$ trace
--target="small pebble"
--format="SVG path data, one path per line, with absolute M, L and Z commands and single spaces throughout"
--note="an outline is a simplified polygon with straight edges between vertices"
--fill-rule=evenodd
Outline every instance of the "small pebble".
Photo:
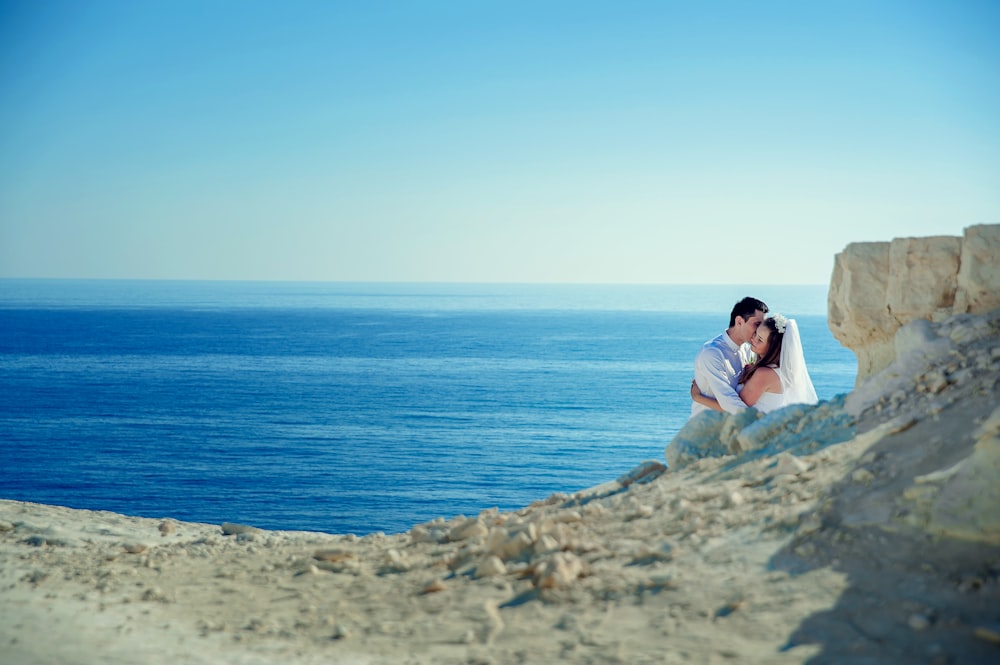
M 871 483 L 874 478 L 874 476 L 869 470 L 861 468 L 854 471 L 851 476 L 853 481 L 859 483 L 867 484 Z
M 797 475 L 806 471 L 809 469 L 809 465 L 790 453 L 784 452 L 779 455 L 776 464 L 776 474 L 786 474 Z
M 533 550 L 536 554 L 543 554 L 555 551 L 560 549 L 560 544 L 555 538 L 548 534 L 544 534 L 534 543 Z
M 581 560 L 571 552 L 558 552 L 535 569 L 535 586 L 541 588 L 560 588 L 567 587 L 583 574 L 583 568 Z
M 641 505 L 636 508 L 632 518 L 638 519 L 641 518 L 647 518 L 652 516 L 654 512 L 653 507 L 648 505 Z
M 567 511 L 561 512 L 554 516 L 553 521 L 560 523 L 571 523 L 580 522 L 582 518 L 579 512 L 574 510 Z
M 352 551 L 344 549 L 335 548 L 333 549 L 322 549 L 315 552 L 313 556 L 316 560 L 332 562 L 339 562 L 347 559 L 354 558 L 355 554 Z
M 315 575 L 319 574 L 320 570 L 317 566 L 313 564 L 309 564 L 304 568 L 296 573 L 296 576 L 311 575 Z
M 505 565 L 501 559 L 494 555 L 489 555 L 476 569 L 475 574 L 476 578 L 481 578 L 498 576 L 506 574 L 507 570 Z
M 452 529 L 448 535 L 448 539 L 454 542 L 487 535 L 490 531 L 482 522 L 474 518 L 468 520 Z

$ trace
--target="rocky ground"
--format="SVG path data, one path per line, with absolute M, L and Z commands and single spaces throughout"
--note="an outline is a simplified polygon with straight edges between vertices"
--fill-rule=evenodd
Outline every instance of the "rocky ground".
M 959 318 L 915 332 L 925 342 L 848 398 L 807 410 L 741 423 L 723 420 L 703 451 L 668 449 L 671 470 L 651 461 L 621 479 L 571 495 L 556 495 L 510 514 L 493 510 L 416 525 L 408 534 L 355 537 L 303 532 L 268 532 L 236 524 L 204 525 L 0 500 L 0 652 L 9 663 L 549 663 L 1000 663 L 1000 455 L 997 383 L 1000 373 L 1000 317 Z

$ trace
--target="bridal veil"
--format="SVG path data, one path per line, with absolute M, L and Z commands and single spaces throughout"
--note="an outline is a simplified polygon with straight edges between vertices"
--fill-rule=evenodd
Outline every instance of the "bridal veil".
M 776 370 L 781 381 L 784 398 L 784 405 L 803 403 L 808 404 L 814 404 L 818 402 L 817 394 L 807 369 L 800 336 L 796 321 L 788 318 L 783 339 L 779 366 Z

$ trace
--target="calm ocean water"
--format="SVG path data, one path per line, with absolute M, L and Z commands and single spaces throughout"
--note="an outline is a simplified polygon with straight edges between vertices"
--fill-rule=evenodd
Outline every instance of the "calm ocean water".
M 647 459 L 662 459 L 664 446 L 688 419 L 693 358 L 702 342 L 724 330 L 733 301 L 751 293 L 799 321 L 810 369 L 821 400 L 848 391 L 853 384 L 857 363 L 826 329 L 826 287 L 600 286 L 0 280 L 0 498 L 212 523 L 236 521 L 273 529 L 304 529 L 338 533 L 397 532 L 437 516 L 472 515 L 486 508 L 516 509 L 557 491 L 570 492 L 610 480 Z

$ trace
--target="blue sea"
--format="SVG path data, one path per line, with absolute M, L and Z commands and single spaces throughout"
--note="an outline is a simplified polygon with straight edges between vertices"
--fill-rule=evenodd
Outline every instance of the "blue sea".
M 799 321 L 811 373 L 821 400 L 851 390 L 857 370 L 854 356 L 831 337 L 826 321 L 825 286 L 660 286 L 0 280 L 0 498 L 210 523 L 239 522 L 261 527 L 342 533 L 399 532 L 438 516 L 473 515 L 486 508 L 516 509 L 556 492 L 571 492 L 611 480 L 647 459 L 662 459 L 665 446 L 688 418 L 693 359 L 702 343 L 725 329 L 733 302 L 750 294 Z

